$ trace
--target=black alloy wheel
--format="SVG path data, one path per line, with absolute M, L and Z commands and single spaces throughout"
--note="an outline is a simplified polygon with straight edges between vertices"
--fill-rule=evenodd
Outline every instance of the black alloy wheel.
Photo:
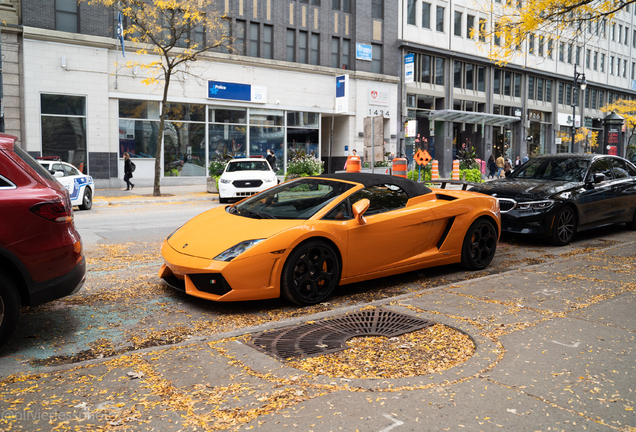
M 627 222 L 626 225 L 627 229 L 634 230 L 636 230 L 636 207 L 633 209 L 634 213 L 634 214 L 631 222 Z
M 469 270 L 481 270 L 487 267 L 491 262 L 495 255 L 498 239 L 497 230 L 494 224 L 487 219 L 477 219 L 471 226 L 467 232 L 462 247 L 462 265 Z
M 82 204 L 78 207 L 82 210 L 90 210 L 92 207 L 92 194 L 90 188 L 86 187 L 85 190 L 82 202 Z
M 0 347 L 6 343 L 17 327 L 21 313 L 21 300 L 14 281 L 4 274 L 5 273 L 0 272 Z
M 572 207 L 566 205 L 559 210 L 556 214 L 553 223 L 552 237 L 551 240 L 554 245 L 561 246 L 569 244 L 573 238 L 576 231 L 577 223 L 576 215 Z
M 323 241 L 312 240 L 298 246 L 289 256 L 282 271 L 281 280 L 281 294 L 288 300 L 302 306 L 318 304 L 330 296 L 340 280 L 341 266 L 338 256 L 333 247 Z

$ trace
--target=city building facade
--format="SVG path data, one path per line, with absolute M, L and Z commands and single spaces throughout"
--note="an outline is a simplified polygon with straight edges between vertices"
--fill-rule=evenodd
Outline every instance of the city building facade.
M 452 161 L 463 146 L 474 146 L 480 159 L 503 155 L 514 159 L 533 154 L 594 151 L 608 152 L 601 132 L 595 147 L 592 140 L 579 141 L 568 139 L 572 132 L 573 120 L 577 128 L 583 126 L 591 132 L 600 132 L 606 114 L 599 109 L 615 100 L 636 97 L 636 7 L 624 7 L 613 20 L 596 25 L 588 24 L 578 42 L 558 35 L 542 34 L 532 35 L 518 50 L 518 55 L 500 66 L 488 58 L 489 49 L 501 43 L 497 37 L 485 37 L 492 27 L 492 16 L 486 8 L 501 2 L 424 0 L 401 0 L 400 5 L 400 47 L 403 69 L 401 76 L 412 71 L 412 77 L 402 81 L 400 93 L 401 122 L 415 121 L 418 127 L 415 136 L 405 136 L 400 145 L 409 158 L 415 147 L 426 147 L 440 165 L 440 175 L 448 177 L 452 169 Z M 586 75 L 587 86 L 584 91 L 574 84 L 575 73 Z M 573 119 L 573 105 L 577 111 Z M 524 2 L 515 2 L 520 8 Z
M 285 173 L 288 159 L 300 149 L 323 159 L 332 172 L 342 168 L 347 153 L 363 147 L 364 117 L 382 115 L 385 151 L 396 151 L 400 124 L 398 112 L 400 56 L 398 45 L 398 4 L 381 0 L 226 0 L 217 3 L 226 17 L 234 43 L 232 52 L 221 48 L 204 54 L 200 60 L 178 73 L 170 86 L 165 130 L 161 142 L 161 185 L 204 183 L 210 161 L 226 151 L 240 156 L 264 156 L 269 148 L 276 151 L 280 176 Z M 121 66 L 127 62 L 146 64 L 158 58 L 139 52 L 140 45 L 124 41 L 125 58 L 116 36 L 117 11 L 70 0 L 22 0 L 23 139 L 22 146 L 33 155 L 59 156 L 95 177 L 97 187 L 115 187 L 121 185 L 124 152 L 130 153 L 136 165 L 135 184 L 150 185 L 153 180 L 163 83 L 147 85 L 141 81 L 149 75 L 146 68 Z M 347 86 L 341 95 L 339 85 Z

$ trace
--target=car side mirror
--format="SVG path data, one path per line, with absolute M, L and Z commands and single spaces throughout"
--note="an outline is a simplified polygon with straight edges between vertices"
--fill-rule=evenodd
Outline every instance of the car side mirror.
M 605 175 L 601 173 L 595 173 L 593 176 L 593 182 L 594 184 L 602 182 L 605 180 Z
M 355 219 L 362 225 L 366 224 L 366 221 L 363 215 L 368 209 L 370 205 L 370 201 L 367 199 L 363 199 L 358 201 L 352 205 L 352 212 Z
M 53 175 L 55 177 L 64 177 L 64 172 L 62 171 L 55 171 Z

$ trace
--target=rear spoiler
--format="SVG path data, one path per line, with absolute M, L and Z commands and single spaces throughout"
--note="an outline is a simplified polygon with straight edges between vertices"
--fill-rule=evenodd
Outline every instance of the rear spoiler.
M 470 186 L 476 186 L 480 184 L 480 183 L 466 181 L 460 180 L 439 180 L 435 181 L 426 181 L 418 182 L 424 184 L 429 187 L 433 186 L 442 189 L 447 189 L 447 184 L 448 185 L 454 185 L 461 186 L 461 190 L 466 190 Z M 453 187 L 452 189 L 460 189 L 457 187 Z M 450 186 L 448 189 L 451 189 Z M 435 185 L 440 185 L 436 186 Z

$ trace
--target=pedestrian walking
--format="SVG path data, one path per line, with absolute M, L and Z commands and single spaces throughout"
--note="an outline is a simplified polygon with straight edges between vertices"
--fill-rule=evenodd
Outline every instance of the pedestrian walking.
M 520 160 L 520 156 L 517 156 L 516 158 L 515 165 L 516 167 L 520 166 L 521 162 Z
M 277 159 L 273 150 L 268 148 L 267 153 L 268 153 L 266 159 L 269 164 L 274 172 L 278 172 L 277 165 Z
M 505 161 L 503 155 L 500 154 L 498 158 L 496 159 L 497 173 L 497 178 L 500 178 L 505 165 Z
M 511 160 L 508 158 L 507 157 L 504 166 L 504 176 L 507 177 L 509 176 L 512 171 L 512 167 Z
M 133 177 L 134 164 L 131 160 L 128 152 L 124 152 L 124 181 L 125 181 L 127 185 L 127 189 L 125 190 L 131 190 L 134 188 L 134 184 L 129 180 Z
M 489 172 L 488 177 L 489 178 L 494 178 L 497 170 L 497 166 L 493 155 L 491 154 L 488 160 L 487 167 Z

